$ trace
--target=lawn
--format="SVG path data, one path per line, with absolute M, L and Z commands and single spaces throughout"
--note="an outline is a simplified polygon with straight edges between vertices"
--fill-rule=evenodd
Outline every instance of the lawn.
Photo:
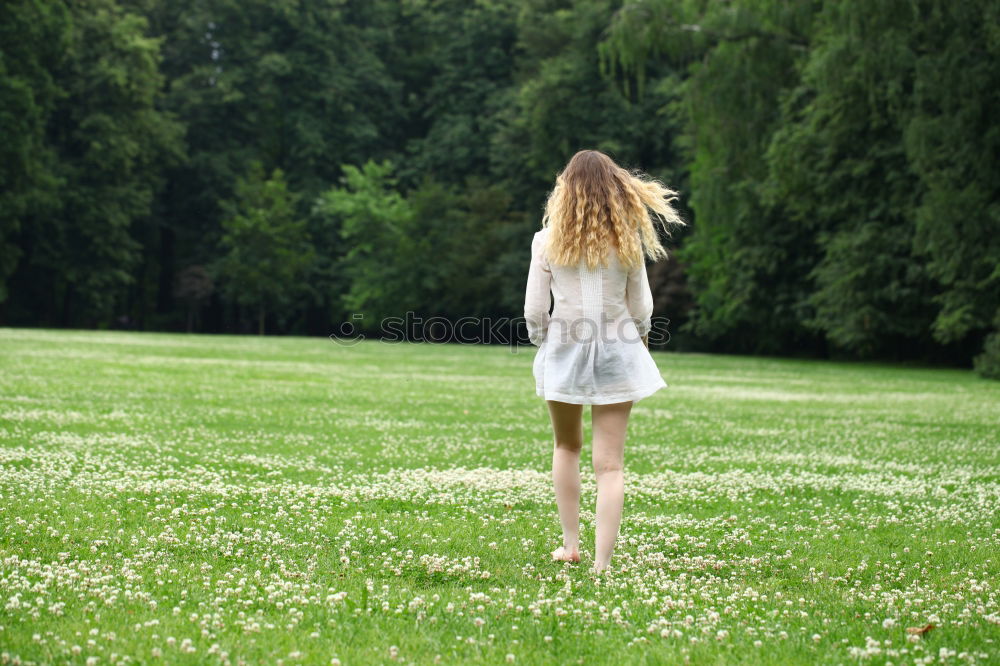
M 663 352 L 653 354 L 669 387 L 635 406 L 626 447 L 626 504 L 619 544 L 609 572 L 598 578 L 587 571 L 592 558 L 594 487 L 588 434 L 583 460 L 582 564 L 554 563 L 547 554 L 561 542 L 550 479 L 551 439 L 544 403 L 533 393 L 532 348 L 365 342 L 349 347 L 322 339 L 0 329 L 0 663 L 343 664 L 400 663 L 630 664 L 697 663 L 997 663 L 1000 658 L 1000 385 L 962 370 Z M 906 630 L 935 626 L 922 636 Z

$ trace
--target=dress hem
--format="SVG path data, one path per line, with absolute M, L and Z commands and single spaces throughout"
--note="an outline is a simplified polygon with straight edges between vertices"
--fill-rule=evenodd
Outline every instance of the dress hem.
M 546 392 L 541 387 L 536 387 L 536 394 L 543 399 L 583 405 L 601 405 L 632 401 L 637 402 L 651 395 L 661 389 L 670 386 L 663 380 L 654 386 L 625 393 L 596 396 L 579 396 L 550 391 Z

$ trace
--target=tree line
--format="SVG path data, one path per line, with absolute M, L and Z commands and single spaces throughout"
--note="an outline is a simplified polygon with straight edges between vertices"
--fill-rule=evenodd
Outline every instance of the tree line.
M 975 367 L 983 376 L 1000 377 L 1000 237 L 1000 0 L 833 0 L 712 2 L 684 0 L 11 0 L 0 5 L 0 323 L 8 325 L 328 335 L 356 314 L 374 328 L 380 318 L 412 312 L 426 317 L 515 316 L 520 313 L 531 239 L 555 175 L 576 150 L 594 147 L 679 189 L 688 226 L 669 240 L 672 257 L 649 268 L 658 316 L 669 318 L 672 349 L 927 361 Z

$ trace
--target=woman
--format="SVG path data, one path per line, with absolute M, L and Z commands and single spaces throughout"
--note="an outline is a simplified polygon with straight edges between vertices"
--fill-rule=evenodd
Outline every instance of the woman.
M 564 544 L 551 552 L 554 560 L 579 562 L 580 453 L 582 446 L 582 405 L 592 405 L 593 461 L 597 484 L 594 572 L 601 572 L 609 565 L 619 529 L 624 498 L 623 451 L 627 425 L 633 403 L 666 386 L 647 347 L 653 304 L 644 258 L 659 259 L 668 255 L 659 239 L 654 219 L 669 236 L 668 224 L 686 225 L 670 202 L 678 193 L 645 176 L 626 171 L 601 152 L 586 150 L 576 153 L 558 177 L 547 202 L 542 229 L 535 234 L 523 310 L 531 342 L 538 346 L 533 366 L 537 394 L 546 399 L 555 439 L 552 474 Z M 550 316 L 550 289 L 556 301 Z

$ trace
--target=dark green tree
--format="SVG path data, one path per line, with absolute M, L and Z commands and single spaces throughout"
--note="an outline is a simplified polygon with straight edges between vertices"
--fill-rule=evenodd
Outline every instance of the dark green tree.
M 181 158 L 180 128 L 173 118 L 156 107 L 163 78 L 159 71 L 159 41 L 146 36 L 146 18 L 126 11 L 111 0 L 66 2 L 73 25 L 59 61 L 53 66 L 52 77 L 60 91 L 58 102 L 46 119 L 46 144 L 52 155 L 52 176 L 59 184 L 56 204 L 30 208 L 22 218 L 25 256 L 16 275 L 22 304 L 46 303 L 48 307 L 43 320 L 64 325 L 105 325 L 123 304 L 125 289 L 131 284 L 142 253 L 137 230 L 149 222 L 153 196 L 161 186 L 164 167 Z
M 982 341 L 1000 307 L 1000 243 L 992 231 L 998 224 L 997 185 L 1000 175 L 994 158 L 1000 136 L 988 110 L 997 103 L 996 35 L 987 28 L 997 15 L 996 3 L 972 2 L 954 6 L 930 0 L 918 3 L 899 1 L 872 6 L 859 2 L 828 3 L 818 18 L 816 36 L 798 88 L 785 100 L 782 128 L 772 145 L 773 200 L 780 200 L 792 215 L 815 226 L 822 255 L 811 275 L 815 280 L 813 324 L 840 346 L 860 354 L 934 355 L 942 344 L 961 349 Z
M 809 256 L 814 268 L 808 272 L 809 303 L 814 309 L 802 321 L 822 332 L 836 345 L 862 355 L 885 354 L 901 348 L 908 340 L 926 339 L 932 312 L 920 295 L 931 286 L 924 269 L 911 258 L 912 221 L 920 193 L 904 152 L 898 113 L 906 107 L 912 60 L 899 27 L 908 3 L 889 3 L 863 9 L 856 3 L 827 4 L 817 18 L 816 34 L 798 85 L 785 96 L 781 129 L 774 134 L 768 155 L 772 178 L 766 200 L 783 208 L 788 218 L 809 229 L 818 253 Z
M 306 3 L 295 0 L 128 0 L 147 9 L 155 34 L 164 36 L 162 69 L 169 79 L 163 106 L 185 120 L 190 159 L 170 172 L 170 183 L 157 204 L 161 233 L 148 244 L 148 261 L 158 267 L 158 308 L 165 313 L 173 310 L 171 287 L 179 267 L 212 262 L 222 233 L 220 201 L 233 198 L 235 184 L 249 162 L 259 159 L 267 171 L 281 167 L 290 190 L 299 194 L 299 214 L 308 219 L 310 202 L 339 177 L 341 164 L 390 154 L 404 143 L 404 112 L 399 83 L 381 58 L 392 55 L 399 30 L 400 3 L 383 0 L 321 0 Z M 329 276 L 320 275 L 308 282 L 318 287 L 286 314 L 290 323 L 307 321 L 317 328 L 326 326 L 336 293 Z M 340 251 L 327 236 L 316 235 L 317 251 L 325 257 Z M 226 326 L 216 317 L 215 326 Z
M 69 15 L 63 5 L 35 0 L 11 1 L 0 4 L 0 136 L 4 137 L 0 144 L 0 305 L 9 298 L 7 281 L 23 255 L 23 239 L 19 237 L 23 222 L 33 216 L 44 216 L 59 209 L 58 178 L 54 171 L 54 151 L 46 140 L 46 126 L 62 92 L 54 76 L 69 37 Z
M 608 65 L 636 78 L 635 89 L 671 86 L 673 93 L 661 110 L 679 126 L 677 141 L 689 171 L 690 204 L 696 222 L 677 254 L 685 264 L 688 278 L 697 302 L 684 329 L 714 342 L 716 348 L 746 352 L 783 353 L 814 342 L 801 320 L 808 315 L 809 285 L 804 278 L 816 259 L 810 230 L 781 209 L 762 200 L 769 169 L 765 156 L 772 135 L 780 128 L 779 99 L 798 80 L 797 65 L 808 50 L 810 22 L 819 2 L 784 3 L 771 0 L 752 0 L 735 4 L 708 3 L 691 0 L 646 0 L 625 3 L 616 14 L 607 40 L 601 48 Z M 681 79 L 654 77 L 664 61 L 685 72 Z
M 931 298 L 936 310 L 931 329 L 934 341 L 943 344 L 970 342 L 973 349 L 983 349 L 975 360 L 977 370 L 985 376 L 1000 377 L 1000 223 L 1000 122 L 997 115 L 1000 99 L 1000 3 L 982 0 L 962 3 L 928 2 L 908 16 L 909 45 L 914 52 L 912 102 L 903 118 L 903 142 L 911 167 L 918 176 L 921 198 L 915 214 L 912 250 L 938 286 Z

